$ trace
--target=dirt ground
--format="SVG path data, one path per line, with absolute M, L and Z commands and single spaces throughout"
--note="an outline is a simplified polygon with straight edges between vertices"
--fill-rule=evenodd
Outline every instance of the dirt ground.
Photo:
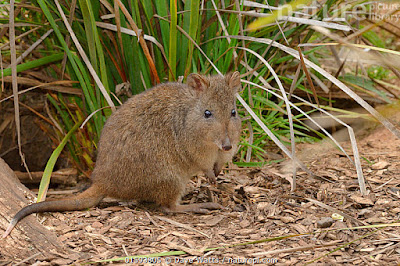
M 232 165 L 220 175 L 216 186 L 210 186 L 204 177 L 195 178 L 188 186 L 188 192 L 182 203 L 202 202 L 212 200 L 221 203 L 226 209 L 213 211 L 206 215 L 186 214 L 166 215 L 150 206 L 137 205 L 131 202 L 123 203 L 110 199 L 87 211 L 38 215 L 39 220 L 50 230 L 55 232 L 66 246 L 75 252 L 71 254 L 55 254 L 56 258 L 49 261 L 38 261 L 33 258 L 25 263 L 38 265 L 61 264 L 78 264 L 128 256 L 147 255 L 164 252 L 172 252 L 165 256 L 146 261 L 161 265 L 210 264 L 226 265 L 251 264 L 301 265 L 314 260 L 313 264 L 322 265 L 352 264 L 357 265 L 398 265 L 400 261 L 400 231 L 399 227 L 400 211 L 400 139 L 380 127 L 358 142 L 369 195 L 363 198 L 360 194 L 354 165 L 340 152 L 333 148 L 320 152 L 307 145 L 301 145 L 298 149 L 312 153 L 303 159 L 308 167 L 318 176 L 325 179 L 312 178 L 303 172 L 298 172 L 296 192 L 290 193 L 289 174 L 282 173 L 280 164 L 269 165 L 259 169 L 242 169 Z M 397 226 L 348 230 L 349 227 L 396 223 Z M 352 156 L 350 143 L 344 143 L 344 147 Z M 132 262 L 136 264 L 146 262 L 143 258 Z M 63 196 L 69 191 L 62 190 L 57 192 Z M 12 261 L 1 261 L 2 266 Z M 244 244 L 253 241 L 260 242 Z

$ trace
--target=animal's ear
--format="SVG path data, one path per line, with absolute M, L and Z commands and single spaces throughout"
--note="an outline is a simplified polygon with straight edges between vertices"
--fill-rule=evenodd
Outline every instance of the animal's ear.
M 187 78 L 187 85 L 194 90 L 198 92 L 201 92 L 205 90 L 209 87 L 210 84 L 208 79 L 205 77 L 201 75 L 195 73 L 191 73 Z
M 236 72 L 229 73 L 225 75 L 225 81 L 228 86 L 232 89 L 238 91 L 241 86 L 240 75 L 238 71 L 234 71 Z

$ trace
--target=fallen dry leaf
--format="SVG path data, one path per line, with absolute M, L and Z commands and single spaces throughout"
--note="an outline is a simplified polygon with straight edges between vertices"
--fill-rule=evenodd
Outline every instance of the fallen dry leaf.
M 374 205 L 374 202 L 367 196 L 363 196 L 355 194 L 354 194 L 349 197 L 357 203 L 367 205 Z
M 390 164 L 386 161 L 380 161 L 376 163 L 372 165 L 371 164 L 371 169 L 376 170 L 380 170 L 388 167 L 389 165 Z

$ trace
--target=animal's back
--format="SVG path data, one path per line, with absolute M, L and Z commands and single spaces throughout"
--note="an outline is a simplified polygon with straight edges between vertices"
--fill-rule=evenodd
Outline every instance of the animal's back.
M 92 175 L 93 182 L 105 188 L 107 196 L 125 199 L 133 199 L 151 201 L 156 201 L 164 189 L 172 190 L 174 186 L 181 191 L 182 183 L 179 162 L 175 162 L 179 157 L 179 151 L 173 129 L 174 117 L 180 105 L 186 105 L 190 97 L 185 84 L 177 83 L 166 83 L 157 86 L 128 100 L 122 107 L 111 115 L 104 126 L 99 143 L 99 147 L 95 170 Z M 183 103 L 177 105 L 178 101 Z

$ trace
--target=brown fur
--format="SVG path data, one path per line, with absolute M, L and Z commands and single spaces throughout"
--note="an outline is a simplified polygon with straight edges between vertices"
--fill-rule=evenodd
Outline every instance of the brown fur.
M 96 205 L 105 197 L 158 203 L 165 211 L 180 212 L 190 211 L 204 213 L 209 209 L 219 208 L 219 204 L 209 203 L 179 205 L 179 201 L 184 192 L 186 184 L 191 177 L 203 171 L 212 183 L 225 163 L 231 160 L 237 149 L 241 125 L 239 115 L 231 116 L 231 110 L 236 110 L 235 95 L 240 86 L 239 72 L 234 72 L 223 77 L 219 76 L 208 77 L 196 74 L 189 75 L 187 84 L 177 83 L 169 83 L 161 84 L 130 99 L 109 117 L 103 129 L 100 140 L 96 165 L 92 175 L 92 186 L 85 192 L 69 199 L 32 204 L 21 210 L 14 218 L 4 236 L 8 234 L 16 223 L 28 214 L 37 212 L 82 210 Z M 205 109 L 212 112 L 212 117 L 204 118 Z

